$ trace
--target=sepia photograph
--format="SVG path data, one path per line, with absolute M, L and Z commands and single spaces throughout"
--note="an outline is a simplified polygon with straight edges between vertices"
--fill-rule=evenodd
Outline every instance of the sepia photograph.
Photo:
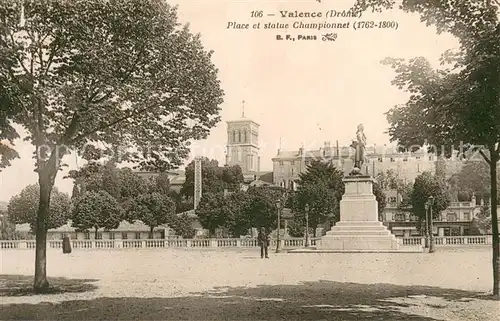
M 329 320 L 500 321 L 500 247 L 498 214 L 500 193 L 500 0 L 0 0 L 0 320 Z

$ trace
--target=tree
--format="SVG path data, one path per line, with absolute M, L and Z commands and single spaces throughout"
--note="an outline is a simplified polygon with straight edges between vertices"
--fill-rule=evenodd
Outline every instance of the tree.
M 268 186 L 264 186 L 260 187 L 250 187 L 247 192 L 249 198 L 246 210 L 248 217 L 249 226 L 258 228 L 265 227 L 268 231 L 277 228 L 277 201 L 281 201 L 281 206 L 289 208 L 291 206 L 293 194 L 289 193 L 284 189 L 280 187 Z
M 471 223 L 471 233 L 472 235 L 476 235 L 481 234 L 481 235 L 488 234 L 491 230 L 492 226 L 491 225 L 491 212 L 488 206 L 483 206 L 481 209 L 480 213 L 478 213 L 477 217 L 474 217 Z
M 131 168 L 125 167 L 117 170 L 118 174 L 119 192 L 120 195 L 119 200 L 122 203 L 128 200 L 130 200 L 144 193 L 147 188 L 148 183 L 135 172 Z
M 460 157 L 467 156 L 469 151 L 476 155 L 477 150 L 488 164 L 491 190 L 491 199 L 493 266 L 493 295 L 500 298 L 500 243 L 498 231 L 497 197 L 497 165 L 500 158 L 500 56 L 498 52 L 500 47 L 499 34 L 500 27 L 498 15 L 500 5 L 498 1 L 404 1 L 398 6 L 402 11 L 419 14 L 422 22 L 436 27 L 437 33 L 447 32 L 456 37 L 460 45 L 458 50 L 448 50 L 441 56 L 444 68 L 435 70 L 425 58 L 413 58 L 407 63 L 401 59 L 387 58 L 384 63 L 390 64 L 397 74 L 392 84 L 412 94 L 407 103 L 393 108 L 387 114 L 390 125 L 389 132 L 391 139 L 410 149 L 428 143 L 434 151 L 443 157 L 449 157 L 457 147 L 462 148 Z M 358 0 L 353 8 L 355 14 L 365 11 L 369 8 L 375 11 L 394 8 L 396 0 Z
M 166 195 L 161 194 L 157 192 L 149 192 L 136 197 L 132 202 L 128 210 L 127 219 L 130 222 L 134 222 L 135 220 L 139 220 L 145 224 L 150 228 L 150 239 L 154 238 L 153 232 L 155 227 L 165 224 L 170 223 L 174 221 L 175 207 L 175 203 L 171 198 Z
M 196 231 L 193 227 L 193 221 L 194 219 L 190 217 L 185 213 L 180 215 L 176 215 L 173 220 L 169 225 L 176 233 L 176 234 L 188 239 L 192 238 L 196 235 Z
M 195 212 L 203 228 L 209 230 L 210 236 L 215 235 L 215 230 L 220 227 L 224 226 L 228 219 L 227 212 L 220 211 L 224 203 L 224 197 L 222 194 L 204 193 L 197 208 L 196 208 Z
M 123 218 L 116 199 L 104 190 L 98 191 L 88 191 L 75 201 L 72 212 L 72 226 L 82 231 L 86 231 L 90 229 L 94 229 L 96 240 L 98 235 L 98 229 L 103 228 L 106 230 L 116 229 L 119 225 Z
M 376 199 L 377 203 L 378 212 L 380 221 L 383 221 L 383 213 L 385 209 L 387 203 L 386 196 L 383 190 L 378 183 L 376 180 L 373 184 L 373 193 Z
M 32 231 L 36 233 L 35 225 L 36 223 L 37 211 L 40 189 L 37 183 L 26 187 L 17 195 L 12 197 L 9 202 L 7 211 L 9 219 L 12 223 L 19 224 L 28 223 Z M 55 186 L 51 195 L 51 201 L 48 215 L 46 225 L 47 230 L 57 228 L 67 223 L 68 220 L 71 215 L 71 201 L 68 195 L 59 191 Z
M 459 173 L 456 174 L 451 178 L 457 181 L 458 194 L 467 195 L 467 199 L 468 201 L 473 194 L 484 200 L 490 198 L 491 184 L 489 166 L 487 162 L 481 159 L 474 160 L 471 160 L 466 162 Z M 497 185 L 500 181 L 500 180 L 497 180 Z
M 252 224 L 252 214 L 250 206 L 252 199 L 249 193 L 240 191 L 229 195 L 224 198 L 223 206 L 221 210 L 225 213 L 227 220 L 223 227 L 229 228 L 229 231 L 233 237 L 239 237 L 247 234 L 249 229 L 253 227 Z
M 425 205 L 431 195 L 434 198 L 432 207 L 434 220 L 439 217 L 440 213 L 448 207 L 450 202 L 449 196 L 445 182 L 443 180 L 429 172 L 424 172 L 416 177 L 411 194 L 411 200 L 412 212 L 421 222 L 426 220 L 426 214 Z
M 241 183 L 243 183 L 243 176 L 242 171 L 239 165 L 227 166 L 220 167 L 217 160 L 211 160 L 205 157 L 201 159 L 203 193 L 223 193 L 224 189 L 228 189 L 230 191 L 237 191 Z M 185 173 L 186 179 L 180 193 L 186 197 L 194 196 L 194 160 L 186 166 Z
M 339 170 L 330 162 L 324 162 L 317 160 L 312 160 L 307 167 L 305 172 L 299 174 L 298 188 L 294 198 L 293 210 L 294 214 L 299 220 L 304 221 L 305 211 L 305 205 L 309 203 L 309 224 L 315 230 L 319 224 L 322 224 L 331 219 L 338 220 L 340 211 L 340 201 L 344 192 L 343 173 Z
M 91 143 L 100 143 L 107 150 L 119 148 L 123 153 L 120 158 L 135 163 L 144 170 L 162 171 L 179 166 L 188 155 L 188 140 L 205 138 L 211 128 L 220 121 L 219 113 L 223 95 L 215 68 L 211 61 L 211 53 L 204 50 L 199 37 L 191 34 L 187 26 L 183 28 L 179 26 L 176 9 L 164 2 L 155 0 L 101 1 L 46 1 L 26 0 L 1 2 L 0 10 L 2 54 L 0 60 L 0 77 L 2 81 L 2 95 L 8 92 L 9 108 L 7 114 L 2 107 L 2 137 L 6 135 L 3 130 L 8 127 L 8 140 L 19 134 L 11 124 L 21 125 L 27 132 L 26 138 L 35 146 L 35 168 L 40 188 L 40 199 L 37 217 L 34 292 L 46 292 L 49 286 L 46 275 L 46 234 L 51 192 L 64 154 L 76 148 L 81 152 Z

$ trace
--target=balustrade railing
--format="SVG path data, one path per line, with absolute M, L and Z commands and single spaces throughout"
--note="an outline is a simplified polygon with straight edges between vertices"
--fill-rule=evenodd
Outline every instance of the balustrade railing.
M 71 240 L 72 249 L 99 249 L 142 248 L 248 248 L 254 248 L 259 246 L 257 239 L 251 238 L 223 238 L 219 239 L 126 239 L 104 240 Z M 456 236 L 434 237 L 435 246 L 459 246 L 492 245 L 492 237 L 489 235 L 481 236 Z M 0 240 L 0 250 L 27 249 L 35 249 L 35 240 Z M 303 248 L 305 245 L 305 238 L 284 238 L 280 240 L 282 249 L 290 249 Z M 404 237 L 398 239 L 401 246 L 412 246 L 425 245 L 425 237 Z M 62 240 L 47 240 L 47 249 L 62 249 Z M 310 238 L 310 246 L 315 247 L 319 238 Z M 275 248 L 277 240 L 273 238 L 270 243 L 270 248 Z

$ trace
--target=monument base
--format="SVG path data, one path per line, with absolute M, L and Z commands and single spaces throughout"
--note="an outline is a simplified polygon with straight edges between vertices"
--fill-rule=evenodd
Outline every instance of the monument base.
M 340 221 L 317 242 L 317 250 L 324 250 L 353 251 L 397 251 L 399 248 L 399 244 L 396 238 L 378 219 L 378 204 L 375 196 L 373 193 L 373 184 L 375 181 L 370 176 L 360 175 L 351 175 L 343 179 L 345 186 L 345 192 L 340 203 Z
M 399 244 L 396 238 L 382 223 L 377 221 L 373 222 L 361 221 L 349 221 L 345 222 L 339 222 L 319 240 L 317 242 L 317 250 L 360 251 L 390 251 L 399 250 Z

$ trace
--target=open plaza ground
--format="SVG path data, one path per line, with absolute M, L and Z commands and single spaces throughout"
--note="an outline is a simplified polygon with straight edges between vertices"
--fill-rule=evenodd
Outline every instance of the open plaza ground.
M 293 254 L 289 253 L 271 254 L 270 259 L 261 259 L 258 249 L 236 250 L 141 249 L 135 250 L 76 250 L 68 256 L 54 250 L 48 250 L 48 272 L 54 293 L 44 295 L 32 295 L 30 290 L 34 268 L 34 250 L 14 250 L 0 251 L 0 320 L 7 320 L 118 320 L 392 320 L 498 320 L 500 305 L 488 295 L 492 287 L 491 248 L 486 247 L 438 248 L 437 253 L 313 253 Z

